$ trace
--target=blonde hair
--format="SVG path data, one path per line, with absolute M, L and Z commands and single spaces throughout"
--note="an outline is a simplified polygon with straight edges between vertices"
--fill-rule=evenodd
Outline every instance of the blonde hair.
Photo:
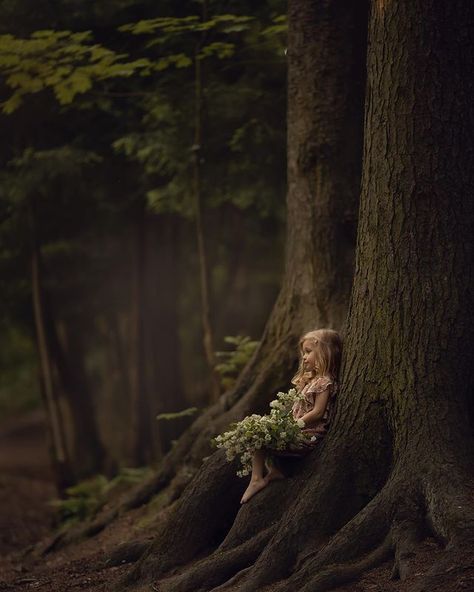
M 342 339 L 337 331 L 330 329 L 319 329 L 308 332 L 300 338 L 299 343 L 300 360 L 298 369 L 291 382 L 301 388 L 310 380 L 318 376 L 329 376 L 334 380 L 338 380 L 342 354 Z M 303 342 L 309 341 L 316 345 L 315 351 L 315 367 L 309 371 L 305 371 L 303 359 Z

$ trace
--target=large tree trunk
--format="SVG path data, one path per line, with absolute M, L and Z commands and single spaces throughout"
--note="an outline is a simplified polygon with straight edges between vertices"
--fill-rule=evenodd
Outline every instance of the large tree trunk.
M 250 412 L 265 410 L 276 391 L 287 388 L 296 362 L 298 339 L 304 331 L 324 326 L 342 329 L 347 311 L 353 274 L 358 195 L 360 187 L 367 17 L 367 4 L 361 3 L 348 6 L 343 0 L 338 2 L 299 0 L 290 4 L 288 53 L 289 59 L 288 88 L 288 150 L 287 237 L 284 275 L 281 290 L 265 328 L 259 347 L 232 389 L 201 415 L 181 437 L 174 448 L 165 456 L 159 470 L 153 478 L 135 491 L 118 507 L 109 509 L 90 524 L 56 542 L 56 546 L 82 536 L 95 534 L 112 521 L 119 512 L 141 505 L 171 483 L 170 500 L 175 500 L 210 452 L 210 439 L 232 423 Z M 171 543 L 168 548 L 184 561 L 194 556 L 196 539 L 189 538 L 186 552 L 176 552 Z M 216 516 L 208 522 L 209 540 L 216 541 L 212 528 L 221 529 Z M 224 488 L 239 488 L 233 481 L 231 470 L 226 469 L 227 480 L 223 477 Z M 187 511 L 194 513 L 190 505 L 182 514 L 193 523 Z M 202 535 L 198 545 L 206 545 L 206 535 Z M 153 572 L 144 567 L 143 574 L 147 577 Z
M 349 317 L 341 391 L 334 425 L 321 449 L 303 462 L 295 477 L 266 488 L 241 509 L 227 534 L 223 532 L 234 516 L 238 493 L 222 457 L 216 454 L 204 466 L 162 528 L 162 534 L 129 577 L 129 582 L 158 580 L 175 566 L 220 545 L 214 553 L 158 584 L 160 592 L 224 590 L 254 591 L 270 585 L 273 592 L 292 590 L 319 592 L 345 583 L 384 559 L 395 556 L 394 575 L 406 579 L 419 540 L 430 532 L 445 548 L 444 557 L 411 589 L 422 590 L 447 590 L 449 583 L 473 573 L 474 508 L 471 500 L 474 487 L 472 412 L 474 315 L 473 272 L 474 174 L 472 170 L 474 114 L 470 76 L 474 47 L 468 26 L 473 22 L 474 4 L 460 1 L 449 4 L 418 0 L 373 3 L 370 23 L 365 153 L 356 272 Z M 198 523 L 199 534 L 185 531 L 191 505 L 195 517 L 224 498 L 223 491 L 228 491 L 226 508 L 216 522 Z

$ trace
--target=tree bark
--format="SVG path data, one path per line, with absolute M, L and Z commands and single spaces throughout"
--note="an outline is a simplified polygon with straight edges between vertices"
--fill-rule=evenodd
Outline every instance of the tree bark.
M 185 563 L 198 552 L 205 557 L 166 579 L 160 579 L 178 563 L 170 558 L 179 549 L 169 529 L 182 524 L 189 509 L 191 491 L 194 515 L 198 515 L 212 497 L 210 483 L 229 479 L 228 495 L 237 495 L 231 481 L 214 454 L 192 483 L 156 541 L 130 575 L 126 584 L 159 580 L 160 592 L 202 590 L 252 592 L 256 590 L 322 592 L 357 578 L 364 571 L 393 555 L 395 576 L 406 579 L 419 541 L 430 532 L 444 547 L 444 556 L 416 584 L 416 590 L 445 589 L 473 567 L 474 515 L 472 500 L 474 485 L 472 412 L 474 312 L 473 276 L 474 174 L 472 169 L 474 113 L 470 72 L 474 57 L 474 45 L 469 27 L 474 17 L 474 4 L 466 2 L 438 3 L 433 1 L 405 0 L 401 2 L 373 2 L 370 19 L 364 163 L 356 271 L 348 321 L 342 382 L 334 424 L 320 450 L 303 461 L 292 479 L 271 485 L 240 510 L 225 538 L 218 529 L 224 521 L 208 523 L 199 545 L 189 538 L 181 551 Z M 271 528 L 270 539 L 263 536 Z

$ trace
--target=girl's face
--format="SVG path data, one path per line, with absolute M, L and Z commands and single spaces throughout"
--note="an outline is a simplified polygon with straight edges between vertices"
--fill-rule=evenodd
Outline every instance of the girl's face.
M 316 356 L 315 351 L 318 345 L 313 342 L 309 340 L 304 340 L 302 346 L 302 354 L 303 364 L 306 371 L 316 370 Z

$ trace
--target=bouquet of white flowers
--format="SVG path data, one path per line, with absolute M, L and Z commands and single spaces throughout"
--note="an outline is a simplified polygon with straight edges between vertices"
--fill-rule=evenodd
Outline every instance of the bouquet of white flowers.
M 280 392 L 276 394 L 277 398 L 270 403 L 271 410 L 269 415 L 262 415 L 254 414 L 246 417 L 241 421 L 231 426 L 232 429 L 216 437 L 213 441 L 218 448 L 225 448 L 227 461 L 232 461 L 236 456 L 240 456 L 240 461 L 243 468 L 236 473 L 241 477 L 248 475 L 251 471 L 253 452 L 264 447 L 276 450 L 282 450 L 287 448 L 291 445 L 299 445 L 308 441 L 301 429 L 305 426 L 303 420 L 294 420 L 292 413 L 292 407 L 296 400 L 300 400 L 303 396 L 294 389 L 290 389 L 287 393 Z

